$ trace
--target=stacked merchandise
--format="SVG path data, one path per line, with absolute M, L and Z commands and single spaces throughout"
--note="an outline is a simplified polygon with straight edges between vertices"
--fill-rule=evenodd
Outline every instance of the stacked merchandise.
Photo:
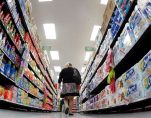
M 115 0 L 116 6 L 114 9 L 113 13 L 106 31 L 102 31 L 103 36 L 101 40 L 100 47 L 97 49 L 99 50 L 97 56 L 95 57 L 90 70 L 86 76 L 86 79 L 88 79 L 87 87 L 82 91 L 81 96 L 82 105 L 81 103 L 81 111 L 87 111 L 98 110 L 117 107 L 117 106 L 126 105 L 145 100 L 151 98 L 150 93 L 150 80 L 151 72 L 150 74 L 151 66 L 150 61 L 151 49 L 148 43 L 150 42 L 147 39 L 149 36 L 151 20 L 150 15 L 151 17 L 151 1 L 149 0 L 142 1 L 138 0 L 136 6 L 136 0 L 129 0 L 131 1 L 126 0 L 122 1 L 118 0 Z M 91 70 L 94 70 L 92 76 L 88 76 Z M 83 101 L 84 98 L 88 98 L 88 100 Z M 89 90 L 89 94 L 85 93 Z M 140 61 L 141 57 L 143 59 Z M 142 49 L 143 46 L 143 51 Z
M 45 87 L 50 85 L 51 87 L 48 93 L 49 95 L 50 91 L 54 91 L 54 96 L 56 96 L 56 92 L 55 88 L 48 71 L 46 71 L 47 66 L 43 57 L 42 51 L 39 46 L 37 42 L 38 42 L 37 28 L 33 22 L 31 14 L 31 4 L 29 0 L 23 1 L 25 0 L 1 0 L 0 3 L 0 74 L 2 80 L 4 80 L 0 82 L 0 102 L 14 103 L 13 104 L 14 106 L 17 105 L 17 107 L 26 109 L 28 106 L 28 108 L 44 110 L 42 109 L 51 110 L 52 110 L 52 104 L 51 107 L 45 107 L 45 102 L 53 103 L 52 99 L 46 98 L 44 96 L 45 91 Z M 48 75 L 50 76 L 46 78 L 47 74 Z
M 53 108 L 53 104 L 52 100 L 53 100 L 51 95 L 50 94 L 48 90 L 45 91 L 45 96 L 43 106 L 44 109 L 45 107 L 45 110 L 52 110 Z
M 151 71 L 150 73 L 151 67 L 151 51 L 149 51 L 145 57 L 135 65 L 132 67 L 130 69 L 117 79 L 115 84 L 116 90 L 115 89 L 114 93 L 109 85 L 104 88 L 99 94 L 95 96 L 84 104 L 83 105 L 83 110 L 93 110 L 104 109 L 113 107 L 118 106 L 131 104 L 132 103 L 141 101 L 146 99 L 151 98 L 151 86 L 150 82 L 151 78 Z

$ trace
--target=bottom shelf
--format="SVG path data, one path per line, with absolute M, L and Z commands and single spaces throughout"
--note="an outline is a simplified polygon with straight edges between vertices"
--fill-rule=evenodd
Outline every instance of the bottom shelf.
M 100 113 L 121 113 L 126 112 L 141 111 L 150 111 L 151 109 L 151 98 L 147 98 L 149 99 L 145 99 L 138 101 L 137 101 L 133 103 L 131 103 L 127 105 L 123 105 L 111 107 L 102 109 L 95 109 L 85 110 L 81 110 L 81 112 L 85 112 L 85 113 L 89 112 Z
M 44 109 L 36 107 L 25 105 L 20 103 L 16 103 L 11 101 L 5 100 L 1 99 L 3 100 L 0 100 L 0 107 L 3 108 L 7 108 L 7 109 L 11 108 L 12 110 L 12 108 L 16 109 L 25 110 L 40 110 L 40 111 L 44 110 Z

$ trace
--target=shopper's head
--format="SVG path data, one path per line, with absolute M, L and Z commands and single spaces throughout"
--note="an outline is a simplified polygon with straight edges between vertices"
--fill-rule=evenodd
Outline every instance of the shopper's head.
M 68 61 L 65 65 L 66 68 L 71 67 L 72 67 L 72 64 L 69 62 Z

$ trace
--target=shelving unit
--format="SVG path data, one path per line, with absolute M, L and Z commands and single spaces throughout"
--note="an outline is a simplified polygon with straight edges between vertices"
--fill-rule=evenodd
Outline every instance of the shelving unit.
M 83 107 L 84 109 L 85 110 L 81 109 L 81 112 L 90 113 L 106 113 L 128 112 L 132 112 L 136 110 L 142 111 L 143 110 L 149 109 L 151 105 L 151 103 L 149 102 L 151 98 L 150 98 L 144 99 L 146 98 L 138 99 L 140 100 L 128 104 L 113 106 L 108 106 L 106 109 L 105 107 L 101 108 L 94 108 L 94 106 L 98 104 L 103 104 L 98 102 L 100 102 L 100 101 L 96 99 L 99 99 L 100 92 L 103 92 L 101 91 L 106 89 L 104 88 L 108 85 L 107 80 L 109 73 L 93 88 L 94 89 L 89 90 L 89 98 L 88 96 L 82 97 L 81 102 L 81 104 Z M 113 68 L 115 71 L 115 81 L 123 74 L 132 67 L 140 61 L 151 49 L 150 42 L 148 39 L 150 36 L 151 29 L 151 25 L 148 25 L 144 32 L 139 39 L 137 39 L 136 43 L 132 46 L 119 63 L 114 66 Z M 81 95 L 83 94 L 85 95 L 86 88 L 90 89 L 89 88 L 89 84 L 90 85 L 92 80 L 94 79 L 98 69 L 104 64 L 107 58 L 109 48 L 113 49 L 115 45 L 124 29 L 126 25 L 129 21 L 129 19 L 134 11 L 134 9 L 137 4 L 137 0 L 134 0 L 132 4 L 131 5 L 129 12 L 128 12 L 119 28 L 118 32 L 115 37 L 112 41 L 105 53 L 103 57 L 100 61 L 100 62 L 94 71 L 95 72 L 91 73 L 91 76 L 87 77 L 89 73 L 92 69 L 92 66 L 96 58 L 97 54 L 99 54 L 99 51 L 104 41 L 107 34 L 108 29 L 110 29 L 111 19 L 104 34 L 99 47 L 93 59 L 93 60 L 88 68 L 84 79 L 82 83 L 82 86 Z M 114 9 L 112 16 L 112 18 L 115 14 L 114 13 L 117 8 L 118 10 L 120 9 L 116 6 Z M 84 84 L 86 80 L 86 78 L 88 83 L 86 84 Z M 86 106 L 83 106 L 84 105 L 90 106 L 89 107 L 88 109 Z
M 10 14 L 10 18 L 16 32 L 19 36 L 21 43 L 22 49 L 25 42 L 24 36 L 20 31 L 19 26 L 15 23 L 16 18 L 14 15 L 14 11 L 12 10 L 16 8 L 15 12 L 17 12 L 21 21 L 22 28 L 25 30 L 25 33 L 28 33 L 30 37 L 32 44 L 34 47 L 37 58 L 36 58 L 34 54 L 30 51 L 30 55 L 32 59 L 36 62 L 36 65 L 39 70 L 41 75 L 43 76 L 44 80 L 40 77 L 39 76 L 31 65 L 28 62 L 28 67 L 27 67 L 30 71 L 34 73 L 35 79 L 39 79 L 42 83 L 44 85 L 42 85 L 44 89 L 41 89 L 41 87 L 37 85 L 34 81 L 30 80 L 24 73 L 22 77 L 20 75 L 20 78 L 23 78 L 30 84 L 38 91 L 38 95 L 34 95 L 33 93 L 35 92 L 30 92 L 16 82 L 17 77 L 18 79 L 18 75 L 13 79 L 8 77 L 2 72 L 0 72 L 1 80 L 3 81 L 0 81 L 0 86 L 12 86 L 27 93 L 28 97 L 38 101 L 39 102 L 38 106 L 41 103 L 45 104 L 44 103 L 44 98 L 46 96 L 43 95 L 47 94 L 45 89 L 49 89 L 47 98 L 51 99 L 51 103 L 48 104 L 52 107 L 50 109 L 43 106 L 39 107 L 27 105 L 21 104 L 23 103 L 18 103 L 17 100 L 13 101 L 5 99 L 0 99 L 0 107 L 8 109 L 8 108 L 13 109 L 27 110 L 32 111 L 32 110 L 39 111 L 52 111 L 53 108 L 53 97 L 56 97 L 57 93 L 55 89 L 54 84 L 48 70 L 46 69 L 47 67 L 48 66 L 44 64 L 44 60 L 41 57 L 39 50 L 40 50 L 39 46 L 35 41 L 32 36 L 32 31 L 31 33 L 30 29 L 27 24 L 28 24 L 26 20 L 25 21 L 24 11 L 22 11 L 22 9 L 18 0 L 12 1 L 16 3 L 17 4 L 11 3 L 13 4 L 13 8 L 10 8 L 9 3 L 11 1 L 3 0 L 0 3 L 4 3 L 4 4 L 0 10 L 5 10 L 3 11 L 9 14 Z M 5 26 L 3 20 L 5 20 L 1 18 L 0 21 L 0 25 L 5 34 L 6 34 L 7 38 L 6 40 L 12 45 L 15 47 L 15 52 L 20 58 L 22 62 L 22 56 L 25 51 L 17 48 L 16 43 L 13 38 L 9 31 L 8 29 L 7 31 L 7 26 Z M 19 71 L 21 71 L 21 67 L 20 66 L 21 62 L 14 61 L 7 53 L 3 48 L 0 48 L 0 50 L 4 53 L 4 57 L 8 60 L 11 61 L 11 66 L 13 66 L 13 64 L 16 68 L 16 73 L 18 74 Z M 46 74 L 50 75 L 49 76 L 47 79 Z M 44 97 L 42 97 L 40 96 L 44 96 Z M 7 106 L 12 106 L 10 107 Z M 49 82 L 48 80 L 49 78 Z
M 125 18 L 123 21 L 123 23 L 122 23 L 120 28 L 118 32 L 112 42 L 110 46 L 112 49 L 113 47 L 118 39 L 118 38 L 123 30 L 125 26 L 125 25 L 128 21 L 129 17 L 131 16 L 132 12 L 133 11 L 135 6 L 136 6 L 137 2 L 137 0 L 134 0 L 133 4 L 132 4 L 130 9 Z M 97 54 L 98 54 L 102 44 L 104 42 L 107 32 L 110 27 L 110 24 L 111 20 L 110 20 L 108 25 L 107 28 L 107 29 L 104 34 L 101 41 L 99 48 L 97 50 L 92 62 L 91 63 L 86 75 L 84 81 L 85 81 L 86 78 L 91 68 L 92 64 L 93 64 L 95 59 L 96 59 Z M 90 83 L 96 73 L 99 68 L 99 66 L 100 68 L 105 61 L 107 56 L 108 49 L 106 52 L 107 53 L 105 53 L 103 58 L 100 62 L 98 66 L 90 79 L 89 82 Z M 114 9 L 113 14 L 114 12 L 117 8 L 117 5 Z M 80 85 L 82 86 L 84 82 L 83 83 Z M 111 15 L 114 16 L 114 14 Z

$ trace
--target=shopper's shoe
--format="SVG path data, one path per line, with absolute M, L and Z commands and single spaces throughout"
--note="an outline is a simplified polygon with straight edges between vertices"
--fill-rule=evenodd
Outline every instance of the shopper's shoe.
M 65 110 L 65 114 L 68 114 L 69 112 L 69 108 L 66 108 Z
M 74 114 L 73 113 L 69 113 L 69 116 L 73 116 Z

